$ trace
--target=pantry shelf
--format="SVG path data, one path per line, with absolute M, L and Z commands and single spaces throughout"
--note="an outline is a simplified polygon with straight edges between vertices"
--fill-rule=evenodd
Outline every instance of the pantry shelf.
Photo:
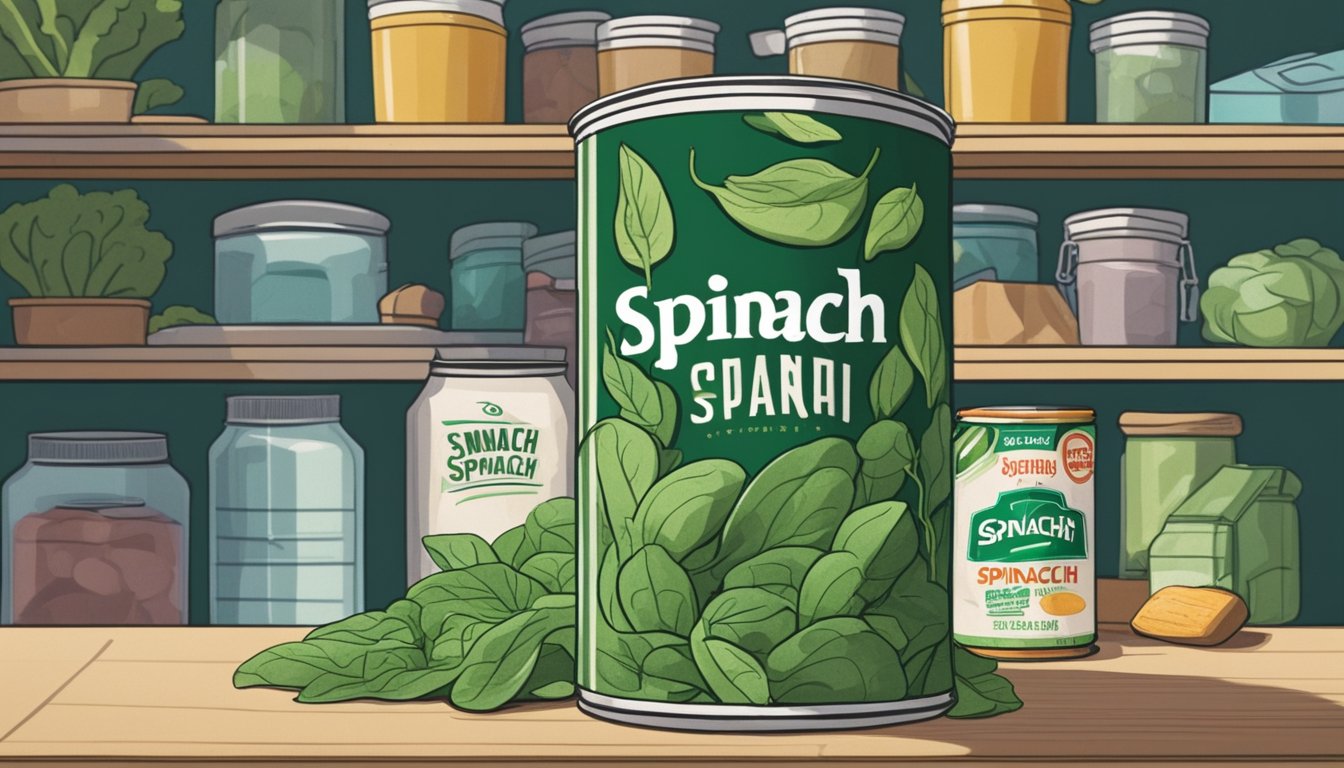
M 1344 349 L 1150 348 L 1117 347 L 958 347 L 955 352 L 955 379 L 960 382 L 1050 381 L 1344 381 Z
M 0 126 L 0 179 L 568 179 L 574 176 L 574 148 L 564 125 L 417 125 L 251 126 L 195 124 L 139 124 L 123 126 Z M 1211 125 L 1189 126 L 1077 125 L 978 125 L 961 125 L 954 153 L 956 177 L 967 179 L 1114 179 L 1137 178 L 1210 179 L 1344 179 L 1344 127 Z

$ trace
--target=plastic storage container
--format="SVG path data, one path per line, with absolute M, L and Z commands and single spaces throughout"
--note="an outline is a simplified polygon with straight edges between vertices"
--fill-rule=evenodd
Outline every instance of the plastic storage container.
M 1148 550 L 1170 515 L 1198 488 L 1225 466 L 1237 463 L 1235 439 L 1242 431 L 1241 417 L 1227 413 L 1163 413 L 1127 412 L 1120 415 L 1119 426 L 1126 437 L 1125 452 L 1122 458 L 1120 578 L 1139 579 L 1148 577 Z
M 665 80 L 713 75 L 715 58 L 715 40 L 720 28 L 716 23 L 688 17 L 655 15 L 619 18 L 603 23 L 598 29 L 599 93 L 605 95 L 642 85 Z
M 332 622 L 363 610 L 364 453 L 339 424 L 340 402 L 337 396 L 297 397 L 229 397 L 226 428 L 210 450 L 210 502 L 211 622 L 219 624 L 278 625 L 314 625 Z
M 1083 212 L 1067 218 L 1056 279 L 1063 288 L 1077 288 L 1074 297 L 1082 345 L 1121 346 L 1175 346 L 1179 322 L 1194 322 L 1198 315 L 1198 278 L 1188 234 L 1188 215 L 1176 211 L 1142 208 L 1115 208 Z
M 528 239 L 523 246 L 523 264 L 527 286 L 525 344 L 537 346 L 563 347 L 566 351 L 567 379 L 572 390 L 576 386 L 577 330 L 576 233 L 572 230 Z
M 1205 123 L 1208 94 L 1207 73 L 1207 51 L 1210 26 L 1203 18 L 1190 14 L 1165 11 L 1141 11 L 1120 15 L 1092 24 L 1090 48 L 1096 57 L 1097 123 Z
M 864 82 L 901 91 L 900 48 L 905 19 L 902 14 L 879 9 L 856 7 L 839 7 L 813 10 L 786 17 L 783 30 L 770 30 L 754 33 L 750 37 L 754 53 L 759 57 L 788 55 L 790 74 L 835 78 Z
M 944 82 L 946 107 L 957 122 L 1063 123 L 1067 121 L 1068 47 L 1072 21 L 1071 0 L 942 0 L 942 21 L 944 29 Z
M 215 123 L 343 123 L 345 119 L 345 99 L 344 4 L 338 0 L 220 0 L 216 10 Z
M 1270 123 L 1335 125 L 1344 124 L 1344 50 L 1323 54 L 1305 53 L 1285 58 L 1216 83 L 1211 88 L 1209 113 L 1210 123 Z
M 1169 586 L 1220 587 L 1237 593 L 1248 605 L 1251 623 L 1259 625 L 1285 624 L 1296 618 L 1300 607 L 1300 563 L 1299 520 L 1295 502 L 1303 487 L 1295 474 L 1281 467 L 1231 466 L 1222 469 L 1175 510 L 1150 548 L 1150 592 Z
M 499 331 L 524 331 L 526 289 L 522 262 L 523 241 L 538 234 L 533 224 L 518 222 L 491 222 L 462 227 L 453 233 L 450 246 L 452 330 Z
M 504 0 L 368 0 L 372 47 L 375 114 L 378 122 L 439 123 L 503 123 L 505 115 L 506 58 L 507 36 L 503 21 Z
M 564 378 L 565 368 L 562 349 L 513 346 L 451 348 L 452 359 L 433 361 L 427 384 L 407 415 L 407 579 L 412 583 L 438 571 L 421 544 L 423 536 L 471 532 L 491 541 L 509 529 L 521 525 L 536 506 L 553 498 L 573 496 L 575 436 L 573 430 L 574 394 Z
M 523 62 L 523 101 L 524 121 L 528 123 L 567 123 L 577 110 L 598 97 L 597 26 L 611 18 L 607 13 L 580 11 L 549 15 L 531 21 L 520 29 L 525 51 Z
M 189 525 L 189 489 L 186 481 L 170 463 L 166 436 L 159 434 L 131 432 L 59 432 L 29 435 L 27 462 L 3 484 L 3 513 L 8 550 L 4 558 L 3 622 L 7 624 L 80 625 L 179 625 L 188 622 Z
M 379 323 L 377 302 L 387 291 L 387 260 L 386 235 L 391 224 L 387 218 L 371 210 L 331 202 L 292 200 L 263 203 L 238 209 L 217 217 L 214 224 L 215 248 L 215 316 L 220 324 L 331 323 Z
M 995 280 L 1003 282 L 1036 282 L 1039 277 L 1039 260 L 1037 236 L 1039 217 L 1035 212 L 1023 208 L 1001 205 L 965 204 L 953 207 L 953 236 L 954 288 L 958 289 L 981 279 Z

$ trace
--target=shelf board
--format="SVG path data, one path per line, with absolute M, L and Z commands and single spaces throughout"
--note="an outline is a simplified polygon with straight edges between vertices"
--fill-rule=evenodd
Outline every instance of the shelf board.
M 0 381 L 423 381 L 436 350 L 426 347 L 142 347 L 71 349 L 0 347 Z M 1225 348 L 974 347 L 961 347 L 955 353 L 955 379 L 960 382 L 1055 381 L 1344 381 L 1344 349 L 1272 350 Z
M 190 124 L 120 126 L 0 125 L 0 179 L 569 179 L 574 177 L 574 148 L 564 125 L 417 125 L 253 126 Z M 966 179 L 1114 179 L 1137 178 L 1202 179 L 1344 179 L 1344 126 L 1262 126 L 1004 125 L 970 124 L 961 126 L 954 153 L 956 177 Z

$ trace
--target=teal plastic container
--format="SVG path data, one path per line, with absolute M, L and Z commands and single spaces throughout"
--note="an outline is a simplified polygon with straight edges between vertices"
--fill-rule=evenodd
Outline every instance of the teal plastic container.
M 456 330 L 523 332 L 526 324 L 526 284 L 523 266 L 523 242 L 537 234 L 537 226 L 522 222 L 490 222 L 463 227 L 453 234 L 450 246 L 451 276 L 451 329 Z
M 1039 258 L 1037 233 L 1039 218 L 1035 212 L 1022 208 L 1004 205 L 966 204 L 953 207 L 953 236 L 954 282 L 957 289 L 982 279 L 1010 282 L 1038 282 Z
M 1211 87 L 1210 104 L 1210 122 L 1220 123 L 1302 124 L 1335 125 L 1344 124 L 1344 49 L 1325 54 L 1305 53 L 1285 58 L 1216 83 Z

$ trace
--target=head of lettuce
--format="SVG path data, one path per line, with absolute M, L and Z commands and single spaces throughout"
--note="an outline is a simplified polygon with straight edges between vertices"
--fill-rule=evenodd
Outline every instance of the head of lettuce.
M 1228 265 L 1213 272 L 1200 304 L 1204 319 L 1203 336 L 1209 341 L 1255 347 L 1323 347 L 1328 345 L 1344 324 L 1344 263 L 1338 253 L 1311 239 L 1299 239 L 1276 247 L 1234 257 Z

